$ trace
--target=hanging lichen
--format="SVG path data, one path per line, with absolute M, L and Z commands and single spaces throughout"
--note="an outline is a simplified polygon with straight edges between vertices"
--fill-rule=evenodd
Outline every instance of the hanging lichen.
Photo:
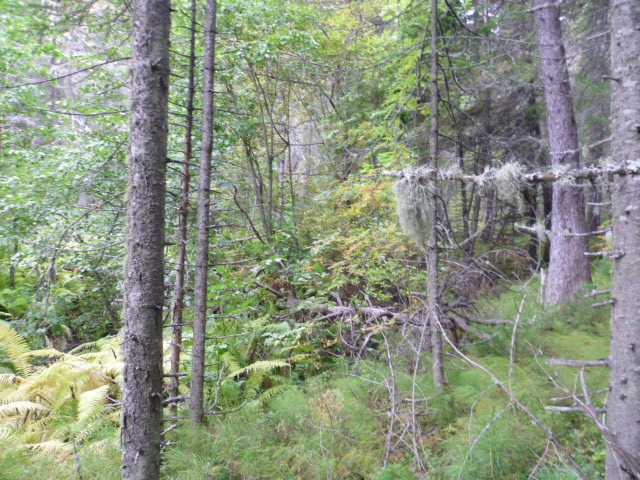
M 515 203 L 521 209 L 523 205 L 523 198 L 521 193 L 525 185 L 524 179 L 525 169 L 521 164 L 510 162 L 503 165 L 493 172 L 493 183 L 499 198 L 508 202 Z
M 397 213 L 400 224 L 405 234 L 411 237 L 420 248 L 426 248 L 427 241 L 433 222 L 433 213 L 428 210 L 428 202 L 429 188 L 432 182 L 417 179 L 416 176 L 410 175 L 399 179 L 396 183 L 394 188 L 397 200 Z

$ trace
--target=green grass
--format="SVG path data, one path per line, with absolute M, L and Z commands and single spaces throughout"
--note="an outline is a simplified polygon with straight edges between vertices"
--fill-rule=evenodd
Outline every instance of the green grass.
M 212 418 L 202 429 L 185 426 L 169 433 L 171 443 L 163 459 L 162 478 L 169 480 L 311 479 L 335 479 L 398 480 L 418 478 L 408 435 L 384 468 L 382 464 L 391 403 L 387 390 L 381 386 L 392 376 L 383 351 L 356 365 L 345 360 L 332 362 L 332 369 L 293 385 L 266 401 L 255 400 L 235 414 Z M 550 399 L 566 395 L 555 385 L 580 393 L 579 368 L 547 366 L 545 358 L 594 359 L 608 356 L 609 308 L 592 308 L 590 299 L 551 309 L 540 302 L 539 279 L 535 278 L 526 287 L 505 292 L 500 298 L 483 301 L 480 310 L 485 317 L 514 321 L 523 296 L 527 296 L 520 319 L 514 375 L 509 380 L 510 348 L 514 323 L 481 328 L 492 337 L 490 342 L 478 342 L 464 347 L 465 353 L 486 367 L 512 389 L 517 398 L 542 420 L 594 480 L 603 478 L 605 448 L 599 431 L 581 413 L 560 413 L 544 410 L 547 405 L 569 405 L 573 402 L 554 402 Z M 537 480 L 569 480 L 577 477 L 549 445 L 543 433 L 501 393 L 487 374 L 450 355 L 446 355 L 448 389 L 440 395 L 433 391 L 429 360 L 425 354 L 416 377 L 416 396 L 432 399 L 421 407 L 419 448 L 432 479 L 499 480 L 533 478 Z M 15 445 L 0 452 L 0 479 L 13 480 L 28 478 L 51 480 L 77 479 L 74 458 L 31 453 Z M 84 479 L 107 480 L 120 478 L 120 453 L 117 447 L 117 431 L 97 442 L 79 446 Z M 412 395 L 414 356 L 411 350 L 403 349 L 395 332 L 388 331 L 388 338 L 399 345 L 393 350 L 397 408 Z M 607 387 L 609 374 L 603 367 L 586 369 L 586 379 L 591 391 Z M 606 289 L 607 263 L 596 263 L 594 273 L 595 289 Z M 407 417 L 400 416 L 395 428 L 398 433 Z M 595 402 L 600 406 L 604 395 L 595 395 Z

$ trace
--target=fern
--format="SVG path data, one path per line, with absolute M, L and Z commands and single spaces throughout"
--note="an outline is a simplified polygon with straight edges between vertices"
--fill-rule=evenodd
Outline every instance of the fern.
M 110 336 L 92 342 L 88 342 L 80 345 L 76 347 L 68 352 L 71 355 L 76 355 L 81 352 L 84 352 L 88 350 L 101 350 L 106 347 L 109 349 L 113 346 L 114 342 L 115 336 Z
M 236 371 L 241 370 L 240 363 L 237 358 L 234 354 L 230 352 L 226 352 L 222 357 L 223 360 L 225 364 L 226 369 L 230 371 Z
M 61 455 L 66 456 L 72 454 L 73 450 L 72 446 L 67 443 L 57 440 L 51 440 L 47 441 L 28 445 L 30 449 L 42 452 L 43 454 L 50 455 Z
M 270 400 L 278 396 L 289 389 L 293 388 L 293 386 L 287 384 L 285 385 L 278 385 L 271 388 L 263 392 L 259 397 L 260 401 L 264 404 L 268 403 Z
M 14 402 L 4 405 L 0 405 L 0 419 L 17 416 L 24 417 L 34 413 L 45 413 L 49 411 L 49 409 L 43 405 L 39 403 L 28 401 L 17 401 L 19 402 Z
M 81 393 L 77 408 L 79 421 L 83 421 L 96 415 L 97 413 L 101 412 L 105 403 L 110 386 L 108 385 L 104 385 L 95 389 Z
M 11 387 L 24 382 L 25 380 L 24 378 L 13 374 L 0 374 L 0 387 Z
M 29 349 L 26 340 L 8 326 L 6 322 L 0 320 L 0 346 L 6 353 L 10 359 L 17 373 L 24 375 L 29 373 L 30 365 L 25 355 L 29 354 Z
M 231 377 L 235 377 L 243 373 L 248 372 L 252 372 L 261 370 L 264 371 L 270 371 L 276 368 L 287 367 L 291 365 L 283 360 L 265 360 L 255 362 L 245 367 L 237 369 L 228 375 Z
M 265 370 L 259 370 L 252 373 L 247 380 L 245 387 L 244 396 L 245 400 L 253 400 L 257 398 L 262 386 L 264 380 L 267 375 Z
M 74 358 L 68 355 L 53 348 L 48 348 L 50 349 L 45 349 L 33 350 L 23 354 L 23 358 L 27 360 L 38 357 L 42 358 L 51 359 L 55 359 L 55 360 L 67 358 Z
M 117 338 L 113 338 L 78 347 L 75 354 L 60 352 L 54 349 L 48 349 L 29 352 L 24 341 L 13 331 L 5 328 L 2 332 L 0 347 L 9 353 L 13 363 L 24 375 L 0 374 L 0 425 L 10 429 L 27 447 L 45 452 L 63 452 L 65 443 L 74 437 L 79 441 L 95 436 L 97 432 L 118 424 L 119 412 L 113 409 L 104 410 L 110 389 L 114 388 L 122 370 L 122 362 L 118 355 Z M 32 362 L 43 358 L 51 362 L 47 365 L 34 366 Z

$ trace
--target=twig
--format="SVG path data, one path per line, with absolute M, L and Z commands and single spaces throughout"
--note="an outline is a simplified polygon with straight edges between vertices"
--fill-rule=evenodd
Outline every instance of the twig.
M 88 67 L 53 78 L 46 79 L 39 81 L 29 82 L 21 84 L 5 86 L 0 86 L 0 90 L 7 89 L 12 89 L 21 87 L 25 86 L 36 85 L 51 82 L 58 80 L 90 70 L 101 67 L 102 66 L 120 61 L 129 60 L 132 58 L 130 57 L 121 57 L 123 58 L 114 59 L 106 61 L 105 62 Z
M 511 380 L 514 374 L 515 366 L 516 347 L 517 337 L 517 331 L 520 321 L 523 308 L 526 298 L 526 293 L 522 299 L 518 310 L 514 324 L 513 332 L 511 340 L 510 355 L 509 383 L 511 389 Z
M 242 207 L 237 199 L 237 195 L 238 191 L 236 186 L 234 183 L 233 188 L 234 189 L 233 198 L 234 202 L 243 215 L 248 219 L 249 225 L 251 229 L 254 233 L 261 243 L 266 244 L 266 243 L 253 223 L 250 216 L 247 213 Z
M 615 304 L 615 300 L 613 299 L 607 301 L 591 304 L 591 307 L 594 308 L 604 306 L 611 305 Z
M 168 433 L 177 428 L 178 425 L 177 424 L 173 424 L 170 426 L 162 432 L 161 433 L 161 437 L 163 437 Z
M 205 415 L 212 415 L 210 416 L 219 415 L 223 415 L 236 412 L 242 409 L 248 402 L 248 400 L 245 400 L 240 406 L 234 409 L 223 411 L 209 411 L 205 412 Z
M 607 290 L 593 290 L 589 293 L 585 295 L 584 294 L 584 298 L 590 298 L 592 297 L 611 293 L 611 290 L 609 289 Z
M 206 340 L 217 340 L 229 338 L 240 337 L 245 336 L 250 334 L 252 332 L 244 332 L 242 333 L 225 335 L 223 336 L 214 336 L 206 337 Z

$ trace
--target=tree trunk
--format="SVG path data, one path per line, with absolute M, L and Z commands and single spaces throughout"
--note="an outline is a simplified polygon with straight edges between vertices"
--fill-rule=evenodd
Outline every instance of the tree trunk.
M 199 177 L 199 195 L 197 224 L 198 230 L 196 260 L 195 304 L 194 313 L 192 363 L 192 380 L 190 396 L 190 419 L 196 423 L 201 423 L 204 415 L 204 377 L 208 279 L 209 263 L 210 186 L 213 142 L 214 112 L 214 88 L 216 37 L 217 0 L 207 0 L 206 13 L 204 66 L 204 76 L 203 83 L 204 95 L 202 125 L 202 134 L 201 157 Z
M 427 289 L 427 304 L 429 315 L 434 382 L 436 389 L 441 389 L 445 382 L 442 351 L 442 339 L 439 319 L 438 288 L 438 261 L 439 251 L 437 233 L 438 216 L 437 211 L 437 187 L 436 180 L 433 180 L 428 197 L 430 211 L 434 212 L 432 217 L 434 221 L 429 230 L 427 256 L 428 282 Z M 438 77 L 438 39 L 437 35 L 438 17 L 438 0 L 432 0 L 431 49 L 431 101 L 430 134 L 429 144 L 430 148 L 429 167 L 437 169 L 438 165 L 439 107 Z
M 190 181 L 190 163 L 192 159 L 192 140 L 195 87 L 195 47 L 197 23 L 196 18 L 197 10 L 196 1 L 192 0 L 190 12 L 191 12 L 190 48 L 189 57 L 187 103 L 186 110 L 186 121 L 184 155 L 184 162 L 182 174 L 181 196 L 179 205 L 178 252 L 176 269 L 175 273 L 176 279 L 172 321 L 171 366 L 171 373 L 175 376 L 171 376 L 171 396 L 175 397 L 179 396 L 179 372 L 181 360 L 184 301 L 185 286 L 186 255 L 188 235 L 188 224 Z M 170 409 L 174 416 L 177 408 L 176 404 L 171 404 Z
M 167 148 L 169 65 L 170 7 L 169 0 L 136 0 L 134 10 L 133 51 L 131 94 L 131 127 L 129 171 L 129 198 L 127 244 L 128 252 L 125 274 L 124 309 L 125 332 L 123 347 L 125 360 L 123 413 L 121 438 L 123 453 L 123 480 L 154 480 L 159 478 L 162 417 L 163 354 L 162 349 L 162 313 L 164 298 L 164 207 Z
M 534 9 L 538 32 L 538 39 L 541 56 L 541 66 L 544 79 L 550 150 L 553 167 L 567 166 L 576 167 L 580 164 L 577 129 L 563 43 L 559 11 L 556 4 L 547 0 L 534 0 Z M 550 260 L 545 296 L 546 303 L 564 303 L 574 298 L 574 294 L 582 288 L 583 284 L 591 281 L 590 266 L 587 258 L 584 254 L 588 248 L 587 238 L 566 235 L 586 232 L 584 193 L 580 187 L 553 184 Z
M 613 263 L 613 300 L 611 349 L 610 356 L 610 391 L 607 404 L 608 418 L 608 428 L 615 442 L 615 447 L 609 446 L 606 471 L 606 480 L 628 480 L 640 478 L 637 459 L 628 458 L 629 454 L 636 457 L 640 454 L 640 243 L 640 175 L 615 176 L 612 200 L 614 249 L 618 254 Z M 611 0 L 611 75 L 616 79 L 612 84 L 612 155 L 616 162 L 627 161 L 637 161 L 640 157 L 640 132 L 638 128 L 640 112 L 640 4 L 637 0 Z

